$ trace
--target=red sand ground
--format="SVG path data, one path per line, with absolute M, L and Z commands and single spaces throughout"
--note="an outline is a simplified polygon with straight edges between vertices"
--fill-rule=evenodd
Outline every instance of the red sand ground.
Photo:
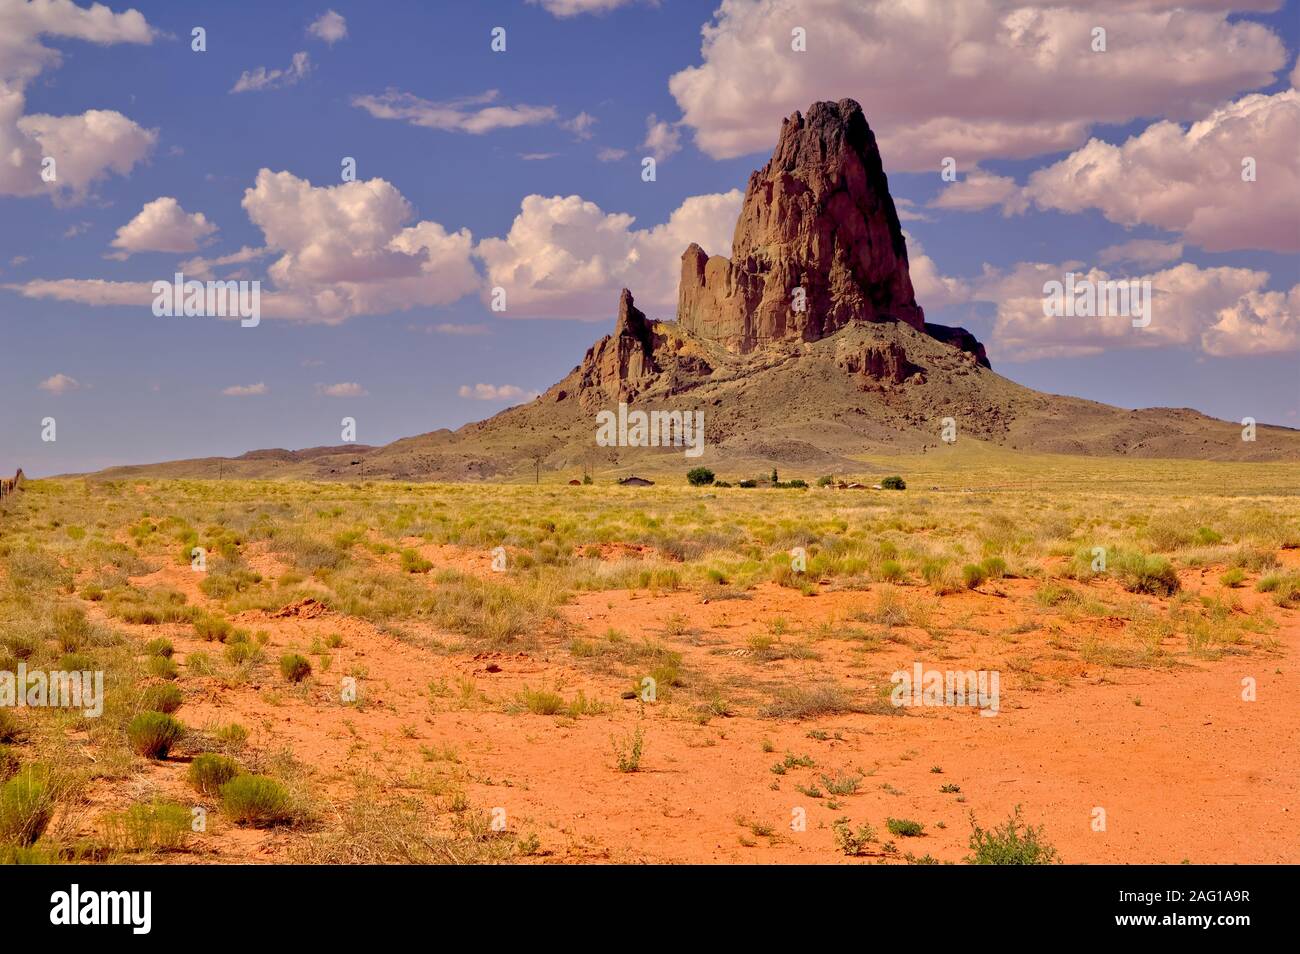
M 367 778 L 392 791 L 415 791 L 414 779 L 441 778 L 462 788 L 477 809 L 505 808 L 510 829 L 538 834 L 543 862 L 846 862 L 830 830 L 837 817 L 871 823 L 887 842 L 886 818 L 915 818 L 926 826 L 922 838 L 891 838 L 902 851 L 958 862 L 967 852 L 971 812 L 987 828 L 1021 805 L 1025 820 L 1041 825 L 1067 863 L 1300 862 L 1300 724 L 1294 686 L 1300 642 L 1300 612 L 1278 609 L 1248 587 L 1234 591 L 1248 607 L 1263 604 L 1280 622 L 1276 648 L 1206 661 L 1185 659 L 1172 669 L 1108 668 L 1086 663 L 1070 647 L 1090 633 L 1118 637 L 1126 624 L 1119 619 L 1066 624 L 1029 601 L 1037 582 L 1009 579 L 973 592 L 936 598 L 916 587 L 899 588 L 905 599 L 928 599 L 950 633 L 941 644 L 906 626 L 872 652 L 851 640 L 816 640 L 817 660 L 760 661 L 747 642 L 779 617 L 791 626 L 786 645 L 811 635 L 817 624 L 875 604 L 875 592 L 823 589 L 814 597 L 769 584 L 748 599 L 703 603 L 698 593 L 585 593 L 565 609 L 570 635 L 542 636 L 532 652 L 435 651 L 310 605 L 298 614 L 245 613 L 235 625 L 270 632 L 267 659 L 337 632 L 344 643 L 302 688 L 284 685 L 272 664 L 262 682 L 234 688 L 185 674 L 183 721 L 197 727 L 239 721 L 259 751 L 287 748 L 314 770 L 313 783 L 330 801 L 345 802 Z M 879 703 L 878 686 L 916 661 L 937 669 L 1000 669 L 1001 713 L 988 719 L 966 709 L 913 709 L 901 714 L 847 714 L 797 721 L 762 718 L 755 713 L 782 685 L 811 685 L 833 679 L 859 699 Z M 618 663 L 608 672 L 567 652 L 570 637 L 583 632 L 596 643 L 611 625 L 636 640 L 645 635 L 681 653 L 687 682 L 713 684 L 738 714 L 699 723 L 670 691 L 655 705 L 620 698 L 634 680 Z M 303 833 L 290 830 L 240 830 L 214 814 L 197 851 L 174 861 L 276 861 Z M 526 685 L 605 702 L 609 711 L 575 719 L 503 711 Z M 821 774 L 861 773 L 859 789 L 835 808 L 798 792 L 795 785 L 825 789 Z M 171 797 L 193 801 L 181 759 L 152 765 L 145 778 Z M 641 771 L 618 772 L 612 740 L 639 727 L 646 733 Z M 132 582 L 180 588 L 195 605 L 206 602 L 186 568 L 169 568 Z M 220 652 L 182 626 L 165 627 L 182 665 L 191 651 Z M 141 794 L 139 777 L 94 794 L 106 807 Z M 1184 589 L 1217 593 L 1219 568 L 1185 574 Z M 445 547 L 422 547 L 427 558 L 464 569 L 470 556 Z M 358 673 L 362 707 L 340 704 L 339 678 Z M 778 776 L 770 768 L 787 753 L 810 756 L 817 764 Z M 1242 678 L 1257 680 L 1257 702 L 1242 701 Z M 687 631 L 669 636 L 663 622 L 678 613 Z M 791 830 L 792 809 L 806 810 L 807 831 Z M 1095 808 L 1105 809 L 1106 831 L 1092 830 Z M 467 680 L 478 700 L 462 704 L 461 681 Z M 429 749 L 454 751 L 455 760 L 425 758 Z M 445 684 L 448 694 L 430 697 L 433 681 Z M 960 785 L 961 795 L 940 793 L 943 784 Z M 159 627 L 121 627 L 153 636 Z M 1279 555 L 1294 566 L 1300 552 Z M 491 573 L 488 557 L 474 572 Z M 1181 651 L 1182 636 L 1165 644 Z

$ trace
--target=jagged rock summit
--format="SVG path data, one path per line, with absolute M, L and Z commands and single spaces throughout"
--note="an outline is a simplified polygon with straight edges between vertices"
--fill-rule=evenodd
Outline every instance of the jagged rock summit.
M 766 167 L 751 174 L 733 239 L 731 258 L 707 255 L 694 243 L 683 254 L 677 318 L 683 329 L 742 353 L 781 339 L 819 340 L 855 320 L 896 320 L 923 331 L 925 322 L 910 280 L 906 245 L 873 133 L 857 102 L 847 98 L 836 103 L 818 102 L 784 120 L 775 150 Z

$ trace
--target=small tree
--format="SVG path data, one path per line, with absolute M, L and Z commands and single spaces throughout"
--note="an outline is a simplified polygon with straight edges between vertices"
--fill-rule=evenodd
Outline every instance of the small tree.
M 779 478 L 777 469 L 774 467 L 771 474 L 771 484 L 776 487 L 779 483 Z
M 899 490 L 903 490 L 907 488 L 904 479 L 900 476 L 892 475 L 885 478 L 881 481 L 881 485 L 882 489 Z
M 687 479 L 690 485 L 695 486 L 706 486 L 715 483 L 715 474 L 711 469 L 702 466 L 693 468 L 687 473 Z

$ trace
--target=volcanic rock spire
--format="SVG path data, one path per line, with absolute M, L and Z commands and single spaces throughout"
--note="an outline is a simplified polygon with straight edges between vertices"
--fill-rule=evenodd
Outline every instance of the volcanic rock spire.
M 742 353 L 781 339 L 818 340 L 854 320 L 881 321 L 896 320 L 925 331 L 924 315 L 915 298 L 909 274 L 906 246 L 873 134 L 857 102 L 846 98 L 837 103 L 818 102 L 784 120 L 774 154 L 763 169 L 752 173 L 732 243 L 732 257 L 708 256 L 693 242 L 683 255 L 677 317 L 683 329 Z M 803 307 L 800 311 L 796 289 L 802 289 Z

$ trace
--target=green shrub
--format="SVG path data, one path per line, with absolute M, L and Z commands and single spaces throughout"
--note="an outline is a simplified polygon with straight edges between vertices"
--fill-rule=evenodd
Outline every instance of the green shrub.
M 178 664 L 168 656 L 150 656 L 146 668 L 152 676 L 168 680 L 175 680 L 179 674 Z
M 220 794 L 223 810 L 236 824 L 248 824 L 259 826 L 287 823 L 293 820 L 293 800 L 287 789 L 279 782 L 267 776 L 246 774 L 237 776 L 220 787 Z
M 1131 592 L 1162 596 L 1169 596 L 1179 590 L 1179 582 L 1175 569 L 1165 557 L 1128 552 L 1120 555 L 1111 566 L 1125 589 Z
M 195 757 L 190 766 L 187 777 L 190 784 L 200 793 L 211 796 L 217 795 L 225 784 L 240 774 L 241 768 L 234 759 L 215 753 L 204 753 Z
M 988 865 L 1041 865 L 1054 863 L 1057 859 L 1057 850 L 1044 840 L 1042 827 L 1036 828 L 1021 824 L 1020 807 L 1016 806 L 1010 818 L 1003 824 L 990 831 L 981 829 L 971 815 L 972 832 L 969 845 L 972 854 L 965 859 L 969 864 Z
M 172 657 L 174 653 L 174 647 L 170 640 L 160 637 L 150 640 L 145 644 L 144 649 L 146 655 L 160 657 Z
M 863 776 L 840 773 L 833 777 L 822 773 L 821 780 L 828 793 L 832 795 L 844 796 L 857 793 Z
M 562 713 L 566 707 L 566 703 L 563 697 L 558 693 L 546 690 L 531 690 L 525 687 L 520 695 L 521 700 L 528 711 L 534 714 L 543 715 L 556 715 Z
M 407 548 L 401 551 L 401 567 L 404 572 L 411 573 L 427 573 L 433 566 L 432 562 L 424 558 L 414 549 Z
M 1034 600 L 1041 605 L 1051 607 L 1063 605 L 1079 605 L 1084 600 L 1080 592 L 1068 586 L 1050 582 L 1045 584 L 1035 591 Z
M 284 654 L 279 661 L 279 665 L 282 676 L 288 681 L 294 683 L 302 682 L 312 671 L 311 663 L 303 656 L 296 654 Z
M 143 756 L 158 759 L 165 759 L 173 746 L 183 735 L 184 729 L 181 723 L 168 714 L 157 712 L 143 712 L 134 717 L 129 724 L 127 731 L 128 739 L 134 751 Z
M 882 489 L 891 490 L 906 490 L 906 484 L 903 478 L 897 475 L 892 475 L 886 477 L 881 480 L 880 485 Z
M 1220 578 L 1220 583 L 1226 587 L 1234 588 L 1241 586 L 1244 582 L 1246 577 L 1245 572 L 1239 568 L 1232 568 L 1225 572 Z
M 46 829 L 53 814 L 54 798 L 48 771 L 44 766 L 32 765 L 24 768 L 0 787 L 0 842 L 25 846 L 31 846 Z
M 220 741 L 233 746 L 243 746 L 248 740 L 248 730 L 239 723 L 231 723 L 226 725 L 216 727 L 213 732 L 214 736 Z
M 819 487 L 823 487 L 830 486 L 833 482 L 833 475 L 824 475 L 817 478 L 816 485 Z
M 258 660 L 261 656 L 261 651 L 259 647 L 252 643 L 245 640 L 243 641 L 227 643 L 224 653 L 227 660 L 233 665 L 239 665 Z
M 193 624 L 196 635 L 200 638 L 210 641 L 224 641 L 231 634 L 232 628 L 231 624 L 227 621 L 214 616 L 202 616 L 195 620 Z
M 1282 574 L 1274 573 L 1261 578 L 1256 585 L 1257 591 L 1273 594 L 1273 600 L 1279 607 L 1293 607 L 1300 606 L 1300 573 L 1294 573 Z
M 855 831 L 851 826 L 850 818 L 842 817 L 834 822 L 832 826 L 833 836 L 838 847 L 845 855 L 854 856 L 862 854 L 867 844 L 875 841 L 877 837 L 875 829 L 869 823 L 864 823 Z
M 713 484 L 716 478 L 714 472 L 710 469 L 702 466 L 693 468 L 687 472 L 686 478 L 691 486 L 705 486 Z
M 200 590 L 208 597 L 214 599 L 226 599 L 236 594 L 246 592 L 263 580 L 260 574 L 243 568 L 232 569 L 224 568 L 206 574 L 199 584 Z
M 61 648 L 66 652 L 72 652 L 84 645 L 91 635 L 91 628 L 83 610 L 75 606 L 60 606 L 54 610 L 52 619 L 55 636 Z
M 617 766 L 620 772 L 628 774 L 638 772 L 643 754 L 644 740 L 644 731 L 639 725 L 632 734 L 621 741 L 616 738 L 612 740 Z
M 986 572 L 982 566 L 975 564 L 966 564 L 963 568 L 962 575 L 965 586 L 969 589 L 976 589 L 986 581 Z
M 194 651 L 187 654 L 185 662 L 187 672 L 193 676 L 199 677 L 216 675 L 217 671 L 214 661 L 208 653 L 200 651 Z
M 169 714 L 179 709 L 183 701 L 182 693 L 178 687 L 171 683 L 151 685 L 145 688 L 141 698 L 140 705 L 141 710 Z
M 58 668 L 65 672 L 79 672 L 92 671 L 96 668 L 94 659 L 88 654 L 77 652 L 73 652 L 64 654 L 60 659 Z
M 914 820 L 902 818 L 903 819 L 890 817 L 887 821 L 887 827 L 891 834 L 902 837 L 917 837 L 922 835 L 924 831 L 924 825 Z
M 989 579 L 1004 579 L 1007 575 L 1007 566 L 1005 561 L 1000 557 L 992 556 L 987 558 L 982 562 L 981 566 L 984 572 Z
M 900 583 L 904 581 L 907 575 L 901 563 L 895 560 L 889 559 L 882 561 L 877 571 L 876 576 L 879 581 L 893 583 Z
M 135 804 L 124 812 L 107 815 L 104 821 L 106 840 L 120 851 L 137 853 L 174 850 L 182 847 L 188 834 L 192 829 L 191 809 L 177 803 L 157 801 Z
M 0 637 L 0 645 L 4 646 L 15 659 L 22 660 L 30 660 L 41 647 L 40 641 L 30 634 L 17 632 L 9 632 Z

